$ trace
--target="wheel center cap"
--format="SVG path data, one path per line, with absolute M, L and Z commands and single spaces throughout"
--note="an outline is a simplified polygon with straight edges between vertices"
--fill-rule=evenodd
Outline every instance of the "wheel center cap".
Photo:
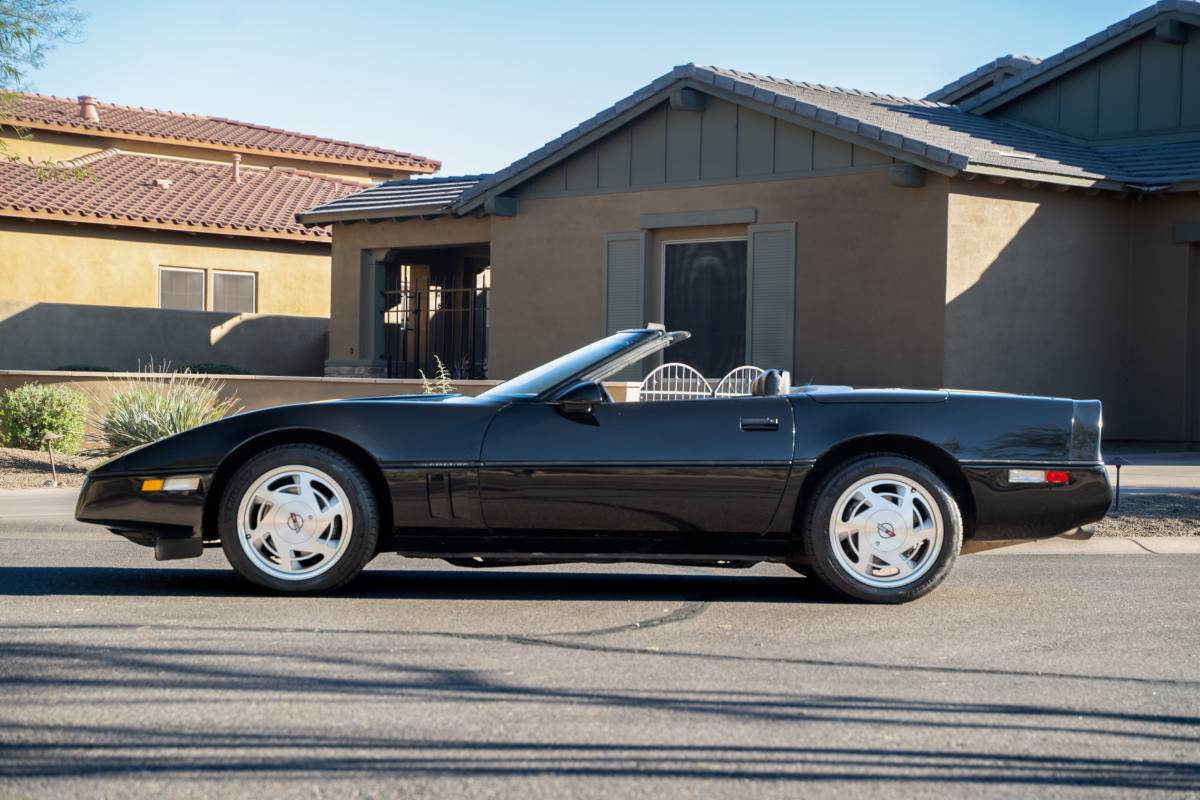
M 291 544 L 302 544 L 310 539 L 313 526 L 311 522 L 313 517 L 312 512 L 303 502 L 292 502 L 281 507 L 276 511 L 275 520 L 275 529 L 283 540 Z
M 864 532 L 871 547 L 877 551 L 884 552 L 891 552 L 902 548 L 908 537 L 908 528 L 904 525 L 902 517 L 897 513 L 885 510 L 872 515 L 867 521 Z

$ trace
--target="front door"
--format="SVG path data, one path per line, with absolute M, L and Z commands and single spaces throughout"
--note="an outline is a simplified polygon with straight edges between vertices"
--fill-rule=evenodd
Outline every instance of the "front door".
M 691 365 L 707 378 L 718 379 L 747 360 L 747 240 L 737 239 L 665 243 L 663 253 L 663 319 L 667 330 L 686 330 L 705 334 L 675 345 L 671 351 L 672 360 Z
M 555 404 L 536 402 L 515 403 L 499 412 L 488 429 L 483 446 L 480 485 L 485 524 L 494 531 L 515 534 L 534 531 L 658 533 L 663 534 L 714 533 L 756 534 L 765 531 L 775 512 L 788 477 L 793 441 L 792 409 L 784 397 L 739 397 L 735 398 L 599 404 L 590 415 L 567 416 Z

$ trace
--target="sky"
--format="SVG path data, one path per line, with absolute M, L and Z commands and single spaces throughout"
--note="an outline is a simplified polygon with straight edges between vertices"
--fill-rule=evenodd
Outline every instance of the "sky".
M 504 2 L 331 0 L 80 0 L 76 5 L 89 16 L 78 40 L 59 45 L 27 80 L 31 90 L 68 97 L 89 94 L 107 102 L 218 116 L 420 154 L 443 161 L 442 175 L 494 172 L 680 64 L 694 62 L 844 87 L 920 97 L 997 56 L 1010 53 L 1047 57 L 1148 5 L 1150 0 L 865 0 L 830 2 L 747 0 L 672 2 L 508 0 Z

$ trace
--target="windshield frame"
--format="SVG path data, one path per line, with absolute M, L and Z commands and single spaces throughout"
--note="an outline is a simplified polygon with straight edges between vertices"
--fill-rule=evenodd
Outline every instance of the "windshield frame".
M 683 331 L 667 332 L 659 327 L 623 330 L 560 356 L 512 378 L 480 394 L 481 398 L 494 398 L 546 400 L 566 386 L 582 381 L 600 382 L 605 378 L 677 342 L 690 337 L 690 333 Z

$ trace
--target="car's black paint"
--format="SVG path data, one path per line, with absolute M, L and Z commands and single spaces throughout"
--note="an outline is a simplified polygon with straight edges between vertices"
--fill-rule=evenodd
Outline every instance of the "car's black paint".
M 943 476 L 967 493 L 959 502 L 972 516 L 967 532 L 974 540 L 1050 536 L 1100 519 L 1107 509 L 1110 492 L 1099 454 L 1100 406 L 1098 402 L 966 392 L 882 390 L 805 386 L 785 396 L 636 403 L 589 402 L 570 407 L 550 397 L 509 396 L 495 390 L 482 397 L 412 396 L 335 401 L 278 407 L 234 416 L 128 453 L 93 470 L 80 496 L 76 516 L 146 540 L 148 531 L 161 531 L 164 538 L 216 538 L 205 523 L 231 470 L 266 447 L 293 441 L 317 443 L 339 450 L 374 475 L 391 513 L 394 550 L 412 555 L 667 560 L 760 559 L 801 560 L 792 530 L 812 479 L 837 453 L 896 450 L 913 455 L 934 452 L 952 474 Z M 1070 469 L 1072 482 L 1065 486 L 1007 485 L 1007 472 L 1013 466 Z M 201 490 L 182 494 L 140 492 L 142 477 L 200 476 Z M 641 348 L 656 334 L 648 332 L 630 343 Z

